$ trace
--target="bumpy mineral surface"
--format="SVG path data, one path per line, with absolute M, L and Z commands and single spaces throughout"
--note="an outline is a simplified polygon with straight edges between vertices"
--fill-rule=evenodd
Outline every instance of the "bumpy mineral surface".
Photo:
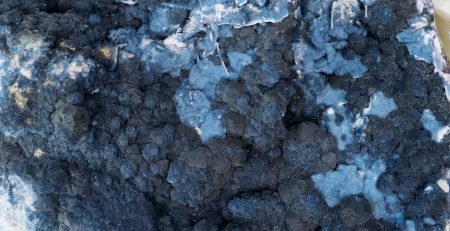
M 448 4 L 442 0 L 77 0 L 0 0 L 0 230 L 193 230 L 198 231 L 267 230 L 292 231 L 315 230 L 450 230 L 450 76 L 444 51 L 448 50 Z

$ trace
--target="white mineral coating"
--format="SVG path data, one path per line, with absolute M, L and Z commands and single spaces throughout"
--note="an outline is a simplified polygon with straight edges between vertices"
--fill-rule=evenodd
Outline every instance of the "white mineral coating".
M 372 204 L 373 214 L 376 219 L 383 219 L 398 224 L 402 224 L 404 219 L 403 216 L 403 210 L 400 205 L 399 200 L 396 195 L 387 194 L 379 190 L 376 185 L 379 177 L 386 169 L 384 162 L 380 160 L 371 160 L 368 155 L 357 155 L 353 160 L 349 161 L 349 165 L 339 165 L 337 170 L 319 174 L 313 175 L 312 178 L 316 188 L 321 192 L 328 206 L 333 207 L 337 206 L 343 198 L 354 195 L 362 195 Z
M 437 184 L 442 191 L 446 193 L 448 193 L 450 190 L 450 188 L 447 180 L 445 179 L 439 179 L 437 182 Z
M 331 85 L 327 84 L 325 88 L 322 91 L 317 97 L 316 102 L 318 104 L 323 104 L 329 106 L 341 107 L 347 103 L 346 98 L 345 100 L 346 95 L 346 91 L 340 89 L 336 90 L 331 87 Z
M 252 63 L 253 58 L 251 54 L 247 52 L 248 53 L 232 52 L 228 52 L 227 54 L 230 64 L 231 67 L 237 74 L 240 73 L 243 68 L 248 65 Z
M 397 34 L 397 39 L 401 42 L 405 43 L 409 52 L 415 59 L 419 60 L 424 61 L 431 64 L 433 63 L 434 41 L 436 38 L 436 34 L 434 30 L 427 29 L 423 28 L 414 28 L 413 25 L 423 23 L 425 19 L 421 17 L 416 17 L 409 21 L 411 27 Z
M 219 82 L 221 80 L 229 77 L 229 75 L 224 67 L 219 65 L 216 65 L 212 62 L 208 60 L 201 60 L 192 67 L 189 76 L 189 82 L 192 87 L 196 89 L 202 90 L 207 96 L 211 98 L 215 98 L 215 92 L 216 86 Z
M 182 122 L 187 125 L 195 129 L 203 142 L 207 142 L 210 139 L 217 136 L 222 137 L 225 135 L 225 129 L 222 125 L 220 120 L 222 115 L 222 110 L 212 109 L 211 104 L 207 96 L 202 91 L 185 89 L 180 88 L 175 96 L 175 100 L 177 105 L 176 109 L 179 116 Z
M 381 118 L 385 118 L 393 111 L 397 109 L 394 99 L 385 96 L 383 92 L 379 91 L 377 91 L 371 96 L 370 100 L 369 107 L 364 109 L 363 111 L 365 115 L 372 115 L 377 116 Z
M 338 145 L 339 150 L 345 150 L 346 146 L 352 143 L 354 139 L 353 132 L 353 123 L 350 117 L 346 111 L 342 108 L 338 108 L 337 111 L 334 107 L 329 107 L 324 113 L 324 118 L 325 124 L 329 132 L 336 138 Z M 337 115 L 339 114 L 342 118 L 342 120 L 338 120 Z
M 2 177 L 2 184 L 0 187 L 0 230 L 10 231 L 32 231 L 36 229 L 37 220 L 32 215 L 34 210 L 33 204 L 36 200 L 36 196 L 31 186 L 25 182 L 19 177 L 16 175 L 9 175 L 6 179 Z
M 425 129 L 431 133 L 431 137 L 435 142 L 440 143 L 446 135 L 448 135 L 450 131 L 450 127 L 449 126 L 445 126 L 440 122 L 436 119 L 432 111 L 428 109 L 427 109 L 425 110 L 424 110 L 421 117 L 421 121 Z

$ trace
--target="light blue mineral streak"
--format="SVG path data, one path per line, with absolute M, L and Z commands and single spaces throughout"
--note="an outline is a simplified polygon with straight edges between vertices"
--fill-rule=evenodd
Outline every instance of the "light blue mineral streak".
M 290 0 L 270 0 L 262 6 L 258 6 L 251 3 L 243 4 L 240 7 L 231 1 L 225 0 L 206 0 L 200 2 L 199 6 L 193 9 L 185 26 L 183 27 L 182 38 L 187 38 L 192 36 L 205 29 L 202 25 L 207 25 L 211 28 L 223 25 L 231 25 L 237 28 L 255 25 L 257 24 L 270 22 L 275 23 L 279 22 L 289 15 L 289 8 Z
M 373 214 L 376 219 L 382 219 L 393 223 L 397 225 L 402 225 L 404 220 L 403 211 L 398 198 L 395 194 L 384 193 L 377 188 L 377 181 L 381 174 L 385 172 L 386 166 L 382 160 L 372 160 L 367 154 L 355 156 L 347 165 L 340 164 L 336 170 L 320 174 L 313 175 L 312 178 L 316 188 L 321 192 L 328 206 L 333 207 L 337 206 L 343 198 L 355 195 L 361 195 L 368 199 L 372 206 Z
M 339 107 L 329 107 L 326 111 L 325 109 L 323 120 L 326 127 L 331 134 L 336 138 L 339 150 L 345 150 L 346 146 L 354 142 L 353 127 L 353 119 L 344 106 Z M 337 115 L 340 115 L 342 119 L 338 119 Z
M 186 46 L 178 46 L 174 44 L 163 44 L 157 41 L 151 40 L 152 39 L 143 38 L 140 43 L 139 47 L 142 51 L 141 62 L 145 63 L 147 70 L 153 72 L 162 74 L 164 73 L 168 73 L 176 76 L 180 74 L 181 70 L 185 70 L 190 68 L 193 63 L 194 54 L 190 48 Z
M 230 73 L 224 65 L 223 60 L 221 65 L 217 65 L 208 60 L 209 56 L 216 52 L 220 57 L 221 55 L 217 41 L 218 36 L 231 36 L 230 27 L 240 28 L 265 23 L 275 23 L 279 22 L 289 15 L 290 0 L 239 1 L 219 0 L 198 1 L 197 5 L 192 4 L 181 7 L 190 10 L 190 15 L 185 25 L 175 33 L 169 36 L 163 41 L 155 41 L 145 36 L 146 32 L 143 26 L 138 32 L 131 28 L 121 29 L 111 32 L 110 37 L 116 44 L 122 46 L 127 51 L 135 55 L 144 65 L 147 71 L 161 74 L 168 73 L 176 76 L 180 75 L 181 71 L 191 69 L 188 84 L 184 84 L 178 89 L 177 94 L 174 98 L 177 104 L 177 112 L 182 122 L 191 127 L 195 128 L 204 142 L 215 136 L 223 136 L 225 131 L 220 122 L 221 110 L 211 109 L 211 103 L 215 97 L 215 89 L 218 82 L 223 79 L 230 78 L 237 78 L 242 68 L 251 63 L 252 59 L 251 54 L 232 52 L 228 54 L 231 69 Z M 156 24 L 150 25 L 149 29 L 159 32 L 164 32 L 174 28 L 178 25 L 170 25 L 167 15 L 162 8 L 154 13 L 153 21 L 161 23 L 164 28 L 158 29 Z M 198 42 L 193 36 L 203 31 L 207 35 Z M 177 4 L 166 4 L 164 9 L 170 9 L 170 7 L 178 7 Z M 196 59 L 198 64 L 193 64 Z
M 211 107 L 211 103 L 207 97 L 203 92 L 198 90 L 194 91 L 186 89 L 179 89 L 175 96 L 175 100 L 177 104 L 177 109 L 176 107 L 177 112 L 180 117 L 181 121 L 185 124 L 191 127 L 201 127 L 206 118 L 206 117 L 209 112 Z
M 179 24 L 175 24 L 171 23 L 170 17 L 174 16 L 170 8 L 163 7 L 159 7 L 154 10 L 152 17 L 152 19 L 150 22 L 150 30 L 157 33 L 163 34 L 168 32 L 177 30 L 180 26 Z
M 238 72 L 252 61 L 252 57 L 248 54 L 235 52 L 230 54 L 229 55 L 231 66 L 234 72 L 230 73 L 221 65 L 217 65 L 206 59 L 199 59 L 195 65 L 190 69 L 188 87 L 184 83 L 180 88 L 179 93 L 176 98 L 177 104 L 177 111 L 181 119 L 187 124 L 196 129 L 202 141 L 205 142 L 214 137 L 224 137 L 225 131 L 220 120 L 223 110 L 214 109 L 210 108 L 210 101 L 215 99 L 215 94 L 216 86 L 222 79 L 233 79 L 238 77 Z M 191 95 L 192 100 L 186 105 L 187 100 L 183 100 L 182 95 Z M 202 113 L 196 113 L 196 111 L 200 112 Z
M 308 28 L 310 36 L 309 40 L 300 39 L 293 44 L 294 56 L 296 62 L 297 68 L 306 74 L 311 73 L 317 73 L 334 74 L 341 76 L 348 74 L 354 78 L 361 77 L 368 69 L 361 63 L 361 59 L 358 55 L 352 59 L 348 60 L 344 58 L 339 50 L 343 49 L 346 45 L 346 40 L 349 34 L 358 34 L 365 35 L 366 31 L 357 25 L 354 19 L 360 12 L 357 1 L 337 1 L 323 0 L 321 1 L 308 1 L 303 19 L 310 23 Z
M 354 140 L 354 130 L 358 128 L 358 124 L 356 126 L 353 120 L 353 116 L 347 111 L 346 106 L 347 102 L 345 98 L 347 93 L 343 90 L 337 89 L 333 89 L 328 83 L 316 97 L 316 103 L 327 107 L 324 113 L 323 122 L 330 133 L 336 138 L 339 150 L 344 150 L 347 145 L 351 144 Z M 339 122 L 337 115 L 341 115 L 341 119 Z
M 431 133 L 431 137 L 435 142 L 440 143 L 444 138 L 446 136 L 450 133 L 450 127 L 447 125 L 444 126 L 441 122 L 438 121 L 431 110 L 427 109 L 425 110 L 424 110 L 421 117 L 421 121 L 422 123 L 424 128 Z
M 189 82 L 192 87 L 196 89 L 202 90 L 209 98 L 215 98 L 215 92 L 216 86 L 221 79 L 229 78 L 229 75 L 224 67 L 216 65 L 212 62 L 208 60 L 199 60 L 197 64 L 192 67 L 189 76 Z
M 231 26 L 238 28 L 265 23 L 276 23 L 281 21 L 289 15 L 289 10 L 290 0 L 271 0 L 262 6 L 259 6 L 252 3 L 243 4 L 242 6 L 237 6 L 235 2 L 226 0 L 205 0 L 192 10 L 186 24 L 179 33 L 176 33 L 166 38 L 166 41 L 171 40 L 176 40 L 181 42 L 185 42 L 192 37 L 202 31 L 206 32 L 205 40 L 200 43 L 202 48 L 205 52 L 202 57 L 210 56 L 217 46 L 217 39 L 221 26 Z
M 240 73 L 243 68 L 248 65 L 252 63 L 252 56 L 249 52 L 245 53 L 237 52 L 228 52 L 227 54 L 230 64 L 230 65 L 234 72 L 239 73 Z
M 433 30 L 429 29 L 421 28 L 415 28 L 412 26 L 422 23 L 427 20 L 421 17 L 417 17 L 409 20 L 410 28 L 407 29 L 400 33 L 396 36 L 399 41 L 406 44 L 408 51 L 415 59 L 424 61 L 428 63 L 433 63 L 434 39 L 436 38 L 436 34 Z
M 354 195 L 357 195 L 362 193 L 364 185 L 364 179 L 358 176 L 358 170 L 357 166 L 353 165 L 339 165 L 335 171 L 325 172 L 327 173 L 314 175 L 313 174 L 312 179 L 315 184 L 315 186 L 321 193 L 324 197 L 325 201 L 329 207 L 333 207 L 337 206 L 343 198 Z
M 397 109 L 394 99 L 388 97 L 384 95 L 384 93 L 380 91 L 377 91 L 371 96 L 369 106 L 368 108 L 364 109 L 364 114 L 367 115 L 372 115 L 377 116 L 381 118 L 385 118 L 393 111 Z
M 193 9 L 186 24 L 181 32 L 168 37 L 164 42 L 165 45 L 172 44 L 189 44 L 193 42 L 188 39 L 201 31 L 205 31 L 206 36 L 196 44 L 202 51 L 197 60 L 197 64 L 193 65 L 189 74 L 189 85 L 182 85 L 180 89 L 186 94 L 203 92 L 204 96 L 202 100 L 195 100 L 191 102 L 189 107 L 186 107 L 186 100 L 181 100 L 183 97 L 177 97 L 177 111 L 182 121 L 190 126 L 195 128 L 204 143 L 212 137 L 224 137 L 225 131 L 220 120 L 222 114 L 222 110 L 214 109 L 210 108 L 210 102 L 215 99 L 215 93 L 216 85 L 223 79 L 235 79 L 239 76 L 239 72 L 253 61 L 251 52 L 244 53 L 234 52 L 227 53 L 228 59 L 230 63 L 231 70 L 229 72 L 222 61 L 222 65 L 217 65 L 207 59 L 208 57 L 215 52 L 220 56 L 221 54 L 217 43 L 217 39 L 221 34 L 221 27 L 231 26 L 237 28 L 263 23 L 270 22 L 276 23 L 288 16 L 290 1 L 286 0 L 277 1 L 273 0 L 255 5 L 251 2 L 242 1 L 238 1 L 236 5 L 230 1 L 214 0 L 201 1 L 199 6 Z M 197 109 L 200 113 L 194 113 Z
M 212 109 L 211 107 L 211 103 L 207 96 L 202 91 L 180 88 L 177 92 L 175 96 L 175 100 L 177 105 L 176 109 L 178 114 L 180 118 L 183 123 L 190 127 L 195 128 L 200 137 L 203 142 L 205 142 L 214 137 L 223 137 L 225 134 L 225 129 L 222 125 L 220 121 L 222 114 L 222 110 Z
M 331 26 L 330 24 L 331 29 L 330 34 L 335 38 L 343 40 L 347 39 L 349 34 L 366 34 L 366 30 L 361 27 L 355 26 L 356 21 L 355 20 L 359 14 L 361 14 L 359 3 L 357 0 L 349 0 L 345 1 L 335 1 L 332 3 L 331 14 Z
M 202 142 L 205 142 L 214 137 L 224 137 L 225 135 L 226 130 L 225 129 L 222 125 L 220 120 L 222 116 L 222 111 L 220 110 L 212 110 L 208 112 L 208 113 L 205 120 L 202 124 L 198 132 Z
M 315 48 L 310 44 L 300 39 L 298 42 L 293 44 L 294 56 L 297 68 L 307 74 L 314 73 L 335 74 L 339 76 L 343 76 L 346 74 L 350 74 L 354 78 L 361 77 L 368 70 L 361 62 L 360 56 L 356 56 L 350 60 L 345 59 L 337 49 L 345 48 L 345 42 L 337 43 L 327 43 L 321 48 Z

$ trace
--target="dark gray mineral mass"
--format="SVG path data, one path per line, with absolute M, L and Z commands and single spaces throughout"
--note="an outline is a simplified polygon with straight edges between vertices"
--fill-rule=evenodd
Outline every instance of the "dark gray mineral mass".
M 0 0 L 0 231 L 369 231 L 450 231 L 450 62 L 450 0 Z

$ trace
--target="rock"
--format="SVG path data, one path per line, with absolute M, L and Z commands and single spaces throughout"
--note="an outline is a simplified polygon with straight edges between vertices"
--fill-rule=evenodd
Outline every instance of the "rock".
M 127 162 L 129 161 L 125 162 L 120 166 L 120 171 L 124 179 L 127 179 L 133 176 L 135 173 L 137 169 L 137 166 L 132 162 Z
M 117 66 L 118 60 L 118 54 L 119 48 L 116 46 L 105 45 L 100 47 L 96 50 L 94 55 L 100 63 L 104 65 L 110 70 L 115 70 Z
M 227 208 L 234 218 L 241 220 L 244 222 L 250 222 L 256 225 L 261 225 L 262 228 L 264 225 L 268 225 L 271 227 L 276 227 L 282 225 L 284 221 L 285 217 L 285 213 L 283 205 L 279 201 L 277 197 L 273 197 L 263 196 L 261 197 L 253 196 L 251 197 L 235 198 L 228 203 Z
M 348 0 L 344 1 L 322 0 L 207 0 L 136 0 L 0 0 L 0 184 L 0 230 L 197 230 L 275 230 L 395 230 L 406 228 L 425 230 L 445 225 L 449 202 L 443 182 L 448 180 L 450 138 L 446 137 L 439 143 L 434 142 L 421 122 L 422 111 L 431 110 L 443 127 L 450 123 L 450 105 L 446 98 L 444 63 L 434 46 L 433 9 L 429 1 Z M 394 98 L 397 109 L 386 116 L 369 116 L 364 111 L 377 91 Z M 346 143 L 338 150 L 336 140 L 342 141 L 345 135 Z
M 57 128 L 62 127 L 74 137 L 79 138 L 89 130 L 90 121 L 90 117 L 89 113 L 85 108 L 66 104 L 64 105 L 58 105 L 55 111 L 52 116 L 52 122 L 56 129 Z
M 142 152 L 143 158 L 147 161 L 154 161 L 159 159 L 164 158 L 164 157 L 160 155 L 160 147 L 155 143 L 149 143 L 151 144 L 146 144 L 143 148 Z
M 345 224 L 350 228 L 360 225 L 370 220 L 372 217 L 370 210 L 370 205 L 367 200 L 359 197 L 351 197 L 341 202 L 339 210 L 340 217 Z
M 336 166 L 337 157 L 336 153 L 338 153 L 336 142 L 334 138 L 321 128 L 314 124 L 310 123 L 302 123 L 297 127 L 293 127 L 289 132 L 287 138 L 284 142 L 283 147 L 283 158 L 309 173 L 312 173 L 330 170 Z
M 219 227 L 218 226 L 211 223 L 206 220 L 202 220 L 198 222 L 193 226 L 193 231 L 218 231 L 219 229 Z
M 390 38 L 394 35 L 395 31 L 395 27 L 394 23 L 396 22 L 396 18 L 394 13 L 388 5 L 380 2 L 371 7 L 369 11 L 367 20 L 369 28 L 371 33 L 380 38 Z
M 39 211 L 46 212 L 51 212 L 58 207 L 58 199 L 51 195 L 41 195 L 43 196 L 39 196 L 39 198 L 34 205 L 35 209 Z

